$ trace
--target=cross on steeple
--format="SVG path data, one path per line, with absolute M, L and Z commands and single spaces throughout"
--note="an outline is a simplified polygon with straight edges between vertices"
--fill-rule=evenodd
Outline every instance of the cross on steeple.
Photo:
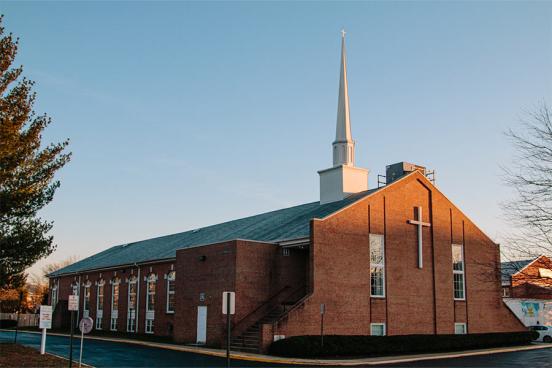
M 343 28 L 341 31 L 342 38 L 345 38 L 346 32 Z
M 408 220 L 409 225 L 410 224 L 417 225 L 418 235 L 418 268 L 422 269 L 423 265 L 422 246 L 423 245 L 422 236 L 422 232 L 424 225 L 425 227 L 429 227 L 432 225 L 429 223 L 423 222 L 422 211 L 422 207 L 416 207 L 417 211 L 417 220 Z

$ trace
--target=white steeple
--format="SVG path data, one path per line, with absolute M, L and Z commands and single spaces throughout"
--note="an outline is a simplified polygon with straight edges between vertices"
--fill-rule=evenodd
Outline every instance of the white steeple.
M 341 61 L 339 91 L 337 120 L 336 125 L 336 136 L 335 140 L 332 144 L 333 156 L 333 167 L 323 170 L 318 171 L 320 178 L 320 203 L 323 204 L 341 200 L 352 194 L 364 191 L 368 189 L 368 170 L 354 166 L 355 151 L 355 143 L 352 138 L 349 108 L 346 56 L 345 43 L 345 31 L 342 29 Z
M 354 142 L 352 138 L 351 129 L 348 91 L 347 70 L 346 59 L 345 36 L 345 31 L 342 29 L 341 61 L 337 117 L 336 128 L 336 137 L 333 143 L 333 167 L 341 165 L 354 166 Z

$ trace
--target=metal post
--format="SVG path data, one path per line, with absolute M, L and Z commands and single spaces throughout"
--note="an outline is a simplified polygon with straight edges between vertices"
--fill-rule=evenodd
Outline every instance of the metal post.
M 18 306 L 16 323 L 15 330 L 14 343 L 17 343 L 18 329 L 19 322 L 20 318 L 20 315 L 21 305 L 23 297 L 23 293 L 21 290 L 19 293 L 19 301 Z
M 43 328 L 42 331 L 41 347 L 40 351 L 41 355 L 43 355 L 45 354 L 46 338 L 46 328 Z
M 323 348 L 324 342 L 324 313 L 322 313 L 321 316 L 321 348 Z
M 81 367 L 82 362 L 83 346 L 84 329 L 84 327 L 81 332 L 81 342 L 80 349 L 79 364 L 79 368 Z
M 74 322 L 75 316 L 75 311 L 71 311 L 71 319 L 70 338 L 70 343 L 69 362 L 69 368 L 73 367 L 72 366 L 73 345 L 74 326 L 75 320 Z
M 230 367 L 230 347 L 231 335 L 230 314 L 230 293 L 228 293 L 227 298 L 226 308 L 227 322 L 227 350 L 226 354 L 227 362 L 227 367 Z

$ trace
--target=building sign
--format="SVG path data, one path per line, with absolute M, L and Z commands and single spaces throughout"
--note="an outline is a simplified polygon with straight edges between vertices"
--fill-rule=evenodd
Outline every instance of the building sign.
M 69 295 L 68 306 L 68 310 L 71 311 L 78 311 L 79 309 L 79 299 L 78 295 Z
M 51 329 L 52 323 L 52 307 L 47 305 L 41 305 L 40 307 L 39 320 L 39 328 L 42 329 Z

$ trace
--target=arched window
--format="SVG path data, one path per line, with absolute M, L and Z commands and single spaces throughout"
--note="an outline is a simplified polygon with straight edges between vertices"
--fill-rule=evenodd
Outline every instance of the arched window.
M 115 331 L 117 330 L 118 311 L 119 297 L 119 290 L 120 278 L 114 278 L 111 282 L 111 311 L 110 326 L 110 330 Z
M 156 283 L 157 279 L 156 275 L 152 273 L 146 279 L 147 284 L 146 287 L 146 318 L 145 333 L 153 333 L 155 314 L 155 309 Z
M 175 281 L 176 273 L 175 271 L 171 271 L 167 276 L 167 301 L 166 312 L 169 313 L 174 313 L 175 309 Z
M 131 276 L 128 281 L 128 300 L 127 307 L 128 305 L 127 312 L 127 332 L 135 332 L 136 324 L 136 319 L 137 297 L 137 279 L 135 276 Z
M 101 278 L 97 283 L 96 304 L 97 304 L 96 309 L 96 328 L 97 330 L 101 330 L 103 326 L 102 325 L 103 316 L 104 302 L 104 289 L 105 281 Z

